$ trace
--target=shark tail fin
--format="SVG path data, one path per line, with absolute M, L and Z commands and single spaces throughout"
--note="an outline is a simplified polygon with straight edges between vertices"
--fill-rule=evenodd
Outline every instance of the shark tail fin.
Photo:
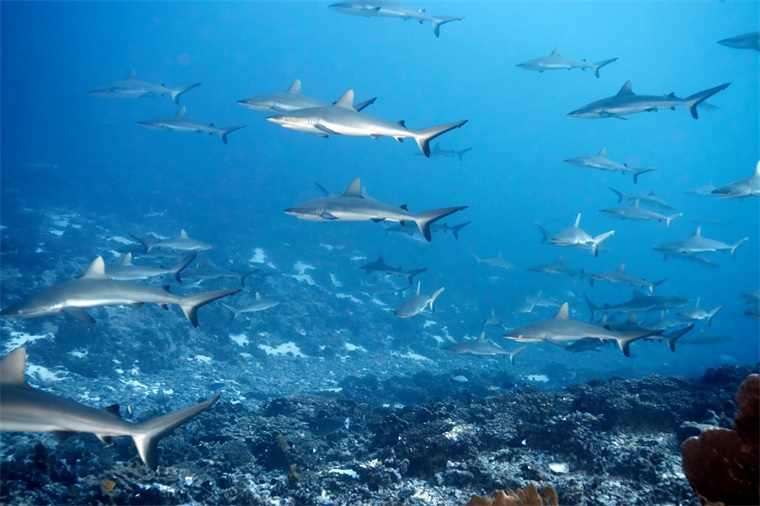
M 669 228 L 670 228 L 672 220 L 673 220 L 682 216 L 683 216 L 683 213 L 677 213 L 666 217 L 666 223 L 668 227 Z
M 436 126 L 420 129 L 422 130 L 415 131 L 413 136 L 423 154 L 429 158 L 430 156 L 430 146 L 429 144 L 431 140 L 449 131 L 460 127 L 465 124 L 468 120 L 463 120 L 457 122 Z
M 132 437 L 136 445 L 142 461 L 151 469 L 156 469 L 158 461 L 157 449 L 157 445 L 160 440 L 168 435 L 175 429 L 209 408 L 220 398 L 216 396 L 193 406 L 140 423 L 135 426 L 135 433 Z
M 745 242 L 749 240 L 749 239 L 750 238 L 746 237 L 742 239 L 733 244 L 730 249 L 730 253 L 733 259 L 735 259 L 735 250 L 741 245 Z
M 234 294 L 240 291 L 240 289 L 233 289 L 229 290 L 222 290 L 207 292 L 184 296 L 179 303 L 182 310 L 188 320 L 194 327 L 198 327 L 197 311 L 199 308 L 207 304 L 220 298 Z
M 184 93 L 201 85 L 201 83 L 194 83 L 189 85 L 174 89 L 171 90 L 171 97 L 175 104 L 179 105 L 179 99 L 180 95 Z
M 694 119 L 698 119 L 698 113 L 697 106 L 704 101 L 713 95 L 727 88 L 731 83 L 724 83 L 722 85 L 698 92 L 684 99 L 684 102 L 688 109 Z
M 690 331 L 695 327 L 693 322 L 686 327 L 682 329 L 673 332 L 673 333 L 664 336 L 667 340 L 671 351 L 675 352 L 675 344 L 678 339 Z
M 238 125 L 240 126 L 235 126 L 223 128 L 220 129 L 219 134 L 223 143 L 227 145 L 227 135 L 233 132 L 241 129 L 245 127 L 247 125 Z
M 717 307 L 708 313 L 708 317 L 707 320 L 708 326 L 711 326 L 712 322 L 712 318 L 723 308 L 722 304 Z
M 586 294 L 584 294 L 585 299 L 591 313 L 591 317 L 590 317 L 589 321 L 593 321 L 596 316 L 596 314 L 599 309 L 599 307 L 593 304 Z
M 515 366 L 514 365 L 514 360 L 515 356 L 525 350 L 527 348 L 523 346 L 514 350 L 508 354 L 511 365 Z
M 595 76 L 598 78 L 600 77 L 599 72 L 600 69 L 605 66 L 616 61 L 617 61 L 618 58 L 614 58 L 612 59 L 604 60 L 597 62 L 593 64 Z
M 467 208 L 469 206 L 458 206 L 456 207 L 444 208 L 427 211 L 414 215 L 413 219 L 424 237 L 429 243 L 431 240 L 431 234 L 430 225 L 439 220 L 454 213 Z
M 658 287 L 661 284 L 665 282 L 668 278 L 664 278 L 660 280 L 652 283 L 652 285 L 650 288 L 650 292 L 654 293 L 653 292 L 654 288 Z
M 644 168 L 640 169 L 637 169 L 632 172 L 634 184 L 637 184 L 638 180 L 638 176 L 645 173 L 657 170 L 657 168 Z
M 592 248 L 595 257 L 598 257 L 599 245 L 605 240 L 611 236 L 616 232 L 612 230 L 605 233 L 599 235 L 593 238 L 593 243 Z
M 432 312 L 434 312 L 434 303 L 435 301 L 441 293 L 443 293 L 445 288 L 443 287 L 441 288 L 435 292 L 433 294 L 429 303 L 431 311 Z
M 547 242 L 547 241 L 551 239 L 552 235 L 549 231 L 536 221 L 534 221 L 534 222 L 541 232 L 542 232 L 543 236 L 541 240 L 541 244 L 543 244 Z
M 428 270 L 428 268 L 422 268 L 420 269 L 416 269 L 409 272 L 405 274 L 406 277 L 409 282 L 410 285 L 412 285 L 414 276 L 415 276 L 419 274 Z
M 463 228 L 472 222 L 468 221 L 457 225 L 452 228 L 452 233 L 455 239 L 458 239 L 458 232 Z
M 358 112 L 362 111 L 363 109 L 372 104 L 376 101 L 377 97 L 372 98 L 354 105 L 354 109 Z
M 618 190 L 615 189 L 610 187 L 610 190 L 616 194 L 618 198 L 618 202 L 616 203 L 620 203 L 623 201 L 624 197 L 623 193 Z
M 459 161 L 463 161 L 463 155 L 472 150 L 472 147 L 470 147 L 456 152 L 457 158 L 458 156 Z
M 440 32 L 440 26 L 447 23 L 454 21 L 462 20 L 462 17 L 454 16 L 436 16 L 438 17 L 433 17 L 432 26 L 435 36 L 439 38 Z
M 241 286 L 245 286 L 245 279 L 259 271 L 259 269 L 257 268 L 253 268 L 253 269 L 247 272 L 240 277 L 240 280 Z
M 176 265 L 171 269 L 171 273 L 175 279 L 179 283 L 183 283 L 180 276 L 180 272 L 187 267 L 190 263 L 194 261 L 197 255 L 193 253 Z
M 233 307 L 223 303 L 220 304 L 226 309 L 232 313 L 232 317 L 231 320 L 234 321 L 240 312 L 239 310 Z
M 151 251 L 151 250 L 155 245 L 155 243 L 149 239 L 140 237 L 134 234 L 130 234 L 131 237 L 141 243 L 145 248 L 145 253 L 147 253 Z

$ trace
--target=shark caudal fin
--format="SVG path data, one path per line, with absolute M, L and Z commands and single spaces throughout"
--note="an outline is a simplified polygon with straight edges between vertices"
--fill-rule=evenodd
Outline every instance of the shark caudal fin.
M 469 120 L 463 120 L 457 122 L 436 126 L 421 129 L 413 132 L 413 136 L 423 154 L 429 158 L 430 156 L 430 148 L 429 144 L 431 140 L 449 131 L 460 127 L 465 124 Z
M 536 221 L 534 220 L 535 225 L 538 227 L 541 232 L 542 232 L 543 236 L 541 240 L 541 244 L 543 244 L 550 240 L 552 238 L 552 234 L 549 231 Z
M 637 184 L 638 180 L 638 176 L 645 173 L 657 170 L 657 168 L 643 168 L 641 169 L 636 169 L 632 171 L 632 173 L 634 184 Z
M 452 233 L 455 239 L 458 239 L 458 232 L 463 228 L 472 222 L 469 221 L 452 227 Z
M 245 286 L 245 279 L 250 276 L 258 272 L 260 268 L 252 268 L 254 269 L 240 276 L 240 279 L 241 287 Z
M 145 253 L 147 253 L 151 251 L 151 250 L 155 245 L 155 243 L 149 239 L 140 237 L 134 234 L 129 233 L 131 234 L 129 235 L 134 239 L 141 243 L 145 248 Z
M 462 20 L 464 17 L 452 16 L 437 16 L 433 17 L 432 26 L 435 36 L 439 38 L 440 32 L 440 26 L 447 23 L 454 21 Z
M 428 270 L 428 268 L 420 268 L 422 269 L 417 269 L 407 272 L 404 274 L 407 279 L 408 280 L 410 285 L 412 285 L 414 276 L 415 276 L 419 274 Z
M 749 240 L 749 239 L 750 238 L 746 237 L 742 239 L 731 245 L 730 252 L 732 259 L 735 259 L 735 250 L 741 245 L 745 242 Z
M 182 283 L 182 280 L 180 276 L 180 272 L 185 269 L 188 265 L 196 259 L 197 254 L 193 253 L 172 268 L 170 272 L 174 278 L 178 283 Z
M 132 436 L 142 461 L 151 469 L 156 469 L 158 461 L 157 449 L 157 445 L 160 440 L 168 435 L 175 429 L 209 408 L 220 398 L 216 396 L 193 406 L 140 423 L 135 426 L 135 432 Z
M 201 85 L 201 83 L 196 83 L 175 89 L 171 89 L 171 97 L 175 104 L 179 105 L 179 99 L 180 95 L 184 93 Z
M 618 58 L 614 58 L 612 59 L 604 60 L 594 63 L 593 65 L 595 77 L 598 78 L 600 77 L 599 72 L 600 69 L 605 66 L 616 61 L 617 61 Z
M 711 311 L 706 314 L 708 314 L 707 321 L 709 327 L 712 323 L 712 319 L 723 307 L 722 303 L 721 305 L 717 307 Z
M 433 293 L 429 302 L 431 312 L 434 312 L 434 304 L 435 300 L 439 297 L 441 293 L 443 293 L 445 288 L 443 287 Z
M 457 158 L 458 156 L 459 161 L 463 161 L 463 155 L 472 150 L 472 147 L 470 147 L 456 152 Z
M 219 134 L 223 143 L 227 145 L 227 135 L 235 131 L 245 128 L 246 125 L 241 125 L 239 126 L 235 126 L 223 128 L 219 129 Z
M 599 307 L 592 303 L 591 301 L 585 293 L 584 295 L 585 299 L 588 307 L 591 313 L 591 315 L 589 321 L 593 321 L 596 316 L 596 314 L 599 310 Z
M 675 344 L 678 339 L 693 329 L 695 325 L 693 322 L 686 327 L 673 332 L 673 333 L 666 335 L 662 336 L 667 339 L 671 351 L 675 352 Z
M 610 187 L 610 190 L 617 195 L 618 199 L 617 203 L 621 203 L 624 199 L 624 194 L 618 190 L 615 189 Z
M 658 281 L 654 282 L 653 282 L 649 288 L 650 293 L 653 293 L 654 288 L 658 287 L 661 284 L 667 280 L 667 278 L 664 278 Z
M 201 307 L 220 298 L 235 294 L 241 290 L 239 289 L 233 289 L 229 290 L 222 290 L 200 293 L 181 297 L 181 301 L 178 303 L 183 312 L 188 320 L 194 327 L 198 327 L 197 310 Z
M 445 208 L 427 211 L 414 215 L 413 219 L 425 239 L 429 242 L 431 241 L 431 234 L 430 225 L 439 220 L 454 213 L 467 208 L 469 206 L 460 206 L 456 207 Z
M 508 355 L 511 365 L 515 366 L 514 365 L 514 359 L 516 355 L 520 353 L 526 349 L 526 345 L 516 349 L 508 353 Z
M 597 236 L 592 239 L 593 242 L 592 249 L 595 257 L 598 257 L 599 245 L 605 240 L 614 234 L 616 230 L 612 230 L 605 233 L 601 234 Z
M 232 313 L 231 321 L 234 321 L 239 314 L 240 312 L 239 310 L 233 307 L 223 303 L 220 304 L 226 309 Z
M 697 106 L 704 101 L 713 95 L 727 88 L 731 83 L 726 83 L 719 86 L 698 92 L 684 99 L 684 102 L 688 109 L 694 119 L 698 119 L 698 111 Z
M 683 216 L 683 213 L 677 213 L 666 217 L 666 223 L 668 228 L 670 228 L 672 220 L 673 220 L 682 216 Z

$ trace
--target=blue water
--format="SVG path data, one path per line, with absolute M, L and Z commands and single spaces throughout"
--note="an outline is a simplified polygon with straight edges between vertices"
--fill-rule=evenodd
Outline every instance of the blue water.
M 2 2 L 1 153 L 3 241 L 11 253 L 2 259 L 33 278 L 52 260 L 32 252 L 42 243 L 56 239 L 36 233 L 43 221 L 35 212 L 65 208 L 107 225 L 102 235 L 155 232 L 175 237 L 183 226 L 194 237 L 221 246 L 209 256 L 241 263 L 262 246 L 273 259 L 299 259 L 352 281 L 347 287 L 358 290 L 360 274 L 348 251 L 374 258 L 382 252 L 391 263 L 431 269 L 420 278 L 428 293 L 443 285 L 447 290 L 437 304 L 454 337 L 476 334 L 492 307 L 512 326 L 552 316 L 553 310 L 516 317 L 508 316 L 521 297 L 541 291 L 559 299 L 587 294 L 598 303 L 628 300 L 631 290 L 602 284 L 592 289 L 585 280 L 532 274 L 523 269 L 564 255 L 567 265 L 588 271 L 614 270 L 623 262 L 630 274 L 652 280 L 669 278 L 656 293 L 700 298 L 703 309 L 725 304 L 709 329 L 703 321 L 696 326 L 733 339 L 710 347 L 684 347 L 673 354 L 663 345 L 638 348 L 638 360 L 666 374 L 693 374 L 718 363 L 756 363 L 760 355 L 758 321 L 742 315 L 746 307 L 740 295 L 760 287 L 760 215 L 757 198 L 734 201 L 686 195 L 682 190 L 714 182 L 717 186 L 750 175 L 760 156 L 758 52 L 720 47 L 715 41 L 758 29 L 758 2 L 426 2 L 427 13 L 463 15 L 465 20 L 444 25 L 437 39 L 428 24 L 348 16 L 326 9 L 327 2 Z M 358 101 L 379 97 L 365 112 L 417 128 L 468 119 L 468 124 L 435 140 L 445 149 L 473 148 L 463 159 L 424 159 L 413 141 L 332 136 L 328 139 L 283 129 L 234 103 L 249 96 L 282 91 L 299 78 L 307 95 L 331 102 L 352 87 Z M 298 221 L 281 210 L 319 195 L 315 182 L 341 192 L 357 176 L 372 197 L 416 211 L 459 205 L 471 206 L 445 222 L 472 221 L 457 240 L 437 235 L 430 246 L 387 235 L 375 224 L 317 224 Z M 88 90 L 125 77 L 132 67 L 140 80 L 174 86 L 203 82 L 180 98 L 190 118 L 220 126 L 246 124 L 223 145 L 217 136 L 150 131 L 135 125 L 143 119 L 174 114 L 176 106 L 166 97 L 114 101 L 90 96 Z M 718 107 L 694 120 L 684 108 L 630 116 L 627 121 L 567 118 L 567 113 L 593 100 L 613 95 L 630 78 L 637 93 L 687 95 L 730 81 L 730 87 L 709 100 Z M 690 235 L 705 215 L 730 223 L 703 227 L 703 235 L 729 243 L 748 236 L 733 262 L 727 254 L 706 254 L 721 266 L 714 269 L 660 257 L 651 246 Z M 670 229 L 661 223 L 619 222 L 597 211 L 617 204 L 609 186 L 635 193 L 652 190 L 685 213 Z M 615 228 L 602 255 L 541 244 L 535 219 L 554 232 L 571 225 L 579 212 L 582 227 L 594 235 Z M 596 78 L 591 71 L 526 72 L 514 65 L 549 53 L 558 45 L 564 56 L 593 61 L 619 57 Z M 597 152 L 606 145 L 609 158 L 636 167 L 658 166 L 634 185 L 628 176 L 569 166 L 563 159 Z M 500 252 L 520 269 L 508 273 L 475 266 L 471 255 L 491 258 Z M 366 325 L 397 329 L 401 328 L 389 313 L 380 312 Z M 70 245 L 72 255 L 91 257 L 104 253 L 82 241 Z M 321 243 L 336 246 L 335 255 L 312 256 Z M 537 344 L 571 367 L 576 359 Z M 168 218 L 157 222 L 142 215 L 165 210 Z M 588 319 L 584 304 L 577 304 L 575 317 Z M 3 292 L 3 302 L 25 294 Z

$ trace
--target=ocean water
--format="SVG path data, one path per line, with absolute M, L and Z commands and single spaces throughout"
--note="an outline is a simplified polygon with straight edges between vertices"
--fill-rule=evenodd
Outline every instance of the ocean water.
M 698 321 L 691 337 L 702 331 L 731 338 L 713 345 L 678 346 L 674 354 L 665 343 L 633 343 L 631 359 L 610 348 L 601 353 L 571 354 L 549 344 L 529 344 L 520 374 L 526 378 L 550 363 L 574 372 L 573 378 L 612 374 L 631 365 L 646 373 L 693 377 L 719 364 L 756 364 L 760 358 L 759 321 L 746 316 L 743 294 L 760 288 L 760 214 L 757 197 L 735 200 L 685 194 L 684 190 L 713 182 L 717 186 L 751 175 L 760 157 L 760 53 L 717 45 L 718 40 L 758 29 L 758 2 L 427 2 L 427 13 L 465 17 L 443 26 L 437 39 L 428 23 L 349 16 L 327 9 L 327 2 L 0 2 L 2 49 L 0 140 L 3 307 L 42 288 L 78 276 L 97 254 L 116 264 L 118 244 L 109 238 L 150 234 L 176 238 L 180 230 L 218 247 L 200 255 L 228 268 L 249 267 L 258 247 L 266 255 L 270 280 L 255 286 L 269 297 L 282 298 L 297 326 L 300 305 L 318 302 L 338 313 L 318 330 L 326 334 L 350 327 L 353 344 L 376 349 L 378 336 L 395 335 L 391 349 L 405 351 L 411 341 L 433 371 L 442 354 L 428 330 L 458 341 L 478 335 L 492 308 L 510 328 L 553 316 L 557 308 L 537 308 L 531 315 L 514 312 L 523 299 L 538 292 L 560 303 L 570 301 L 574 319 L 589 320 L 584 294 L 598 304 L 628 301 L 632 289 L 568 277 L 535 274 L 525 269 L 564 256 L 566 265 L 589 272 L 614 270 L 624 263 L 629 274 L 649 280 L 667 279 L 655 293 L 687 297 L 707 310 L 723 305 L 710 326 Z M 472 148 L 462 159 L 421 157 L 415 141 L 315 135 L 283 129 L 235 102 L 247 97 L 283 91 L 300 78 L 304 95 L 332 102 L 352 88 L 358 101 L 378 97 L 365 112 L 415 129 L 467 119 L 467 124 L 432 141 L 449 150 Z M 431 243 L 390 234 L 374 223 L 309 223 L 282 213 L 286 208 L 321 195 L 315 183 L 341 193 L 357 177 L 372 198 L 418 211 L 453 206 L 470 207 L 443 220 L 450 225 L 470 221 L 458 239 L 435 233 Z M 359 266 L 382 254 L 390 264 L 430 269 L 419 277 L 424 294 L 445 286 L 434 316 L 401 320 L 359 294 L 372 290 Z M 138 79 L 172 87 L 201 82 L 179 98 L 190 119 L 219 126 L 246 125 L 222 143 L 217 135 L 147 130 L 136 122 L 177 112 L 170 98 L 108 99 L 92 96 L 88 91 L 125 77 L 134 67 Z M 566 114 L 593 100 L 614 95 L 628 79 L 637 93 L 689 95 L 728 82 L 730 86 L 708 100 L 718 108 L 701 110 L 697 121 L 684 108 L 587 121 Z M 618 221 L 598 211 L 618 204 L 609 187 L 638 194 L 653 191 L 684 214 L 672 223 Z M 63 315 L 34 320 L 3 320 L 4 354 L 12 332 L 39 332 L 45 321 L 58 324 L 69 337 L 81 332 L 92 342 L 107 340 L 110 332 L 129 333 L 130 317 L 111 318 L 118 310 L 93 310 L 99 325 L 83 331 Z M 735 254 L 706 253 L 716 268 L 662 257 L 652 246 L 687 236 L 706 218 L 702 235 L 728 243 L 749 237 Z M 573 224 L 581 212 L 581 227 L 594 235 L 614 229 L 597 259 L 588 251 L 543 244 L 535 220 L 555 233 Z M 528 72 L 515 65 L 550 53 L 557 46 L 565 56 L 593 62 L 618 57 L 596 77 L 588 70 Z M 610 159 L 636 167 L 658 167 L 634 184 L 629 176 L 567 165 L 565 158 L 596 153 L 604 146 Z M 228 339 L 229 317 L 218 306 L 201 309 L 199 332 Z M 276 280 L 294 274 L 297 261 L 310 266 L 316 284 L 285 290 Z M 189 327 L 178 312 L 174 322 L 161 328 L 165 339 L 180 341 Z M 475 264 L 473 256 L 495 257 L 500 253 L 517 268 L 510 271 Z M 389 294 L 375 295 L 393 308 L 411 294 L 400 280 Z M 354 321 L 345 300 L 330 296 L 339 293 L 358 297 L 362 318 Z M 267 342 L 273 346 L 293 339 L 281 322 Z M 490 328 L 487 336 L 508 350 L 518 347 Z M 279 316 L 275 308 L 257 319 L 260 326 Z M 139 321 L 149 321 L 160 310 L 142 308 Z M 66 352 L 86 345 L 72 337 Z M 62 217 L 78 227 L 55 225 Z

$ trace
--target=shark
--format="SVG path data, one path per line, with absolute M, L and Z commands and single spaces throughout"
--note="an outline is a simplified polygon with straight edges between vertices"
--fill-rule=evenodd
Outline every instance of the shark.
M 625 264 L 621 264 L 619 268 L 615 271 L 609 272 L 590 273 L 586 274 L 592 287 L 594 286 L 595 281 L 602 281 L 618 285 L 625 285 L 636 286 L 648 289 L 650 293 L 653 293 L 654 288 L 655 288 L 667 280 L 667 278 L 657 281 L 651 282 L 629 275 L 625 273 Z
M 594 256 L 598 256 L 599 248 L 600 244 L 615 233 L 614 229 L 594 237 L 578 227 L 581 217 L 581 213 L 579 213 L 572 227 L 567 228 L 554 235 L 553 235 L 535 220 L 534 222 L 543 234 L 542 243 L 550 242 L 555 245 L 567 247 L 575 247 L 589 249 L 594 253 Z
M 594 305 L 586 294 L 585 298 L 591 313 L 591 319 L 595 318 L 597 313 L 639 313 L 651 311 L 660 311 L 682 307 L 690 301 L 686 298 L 675 296 L 645 295 L 636 289 L 633 289 L 633 294 L 630 300 L 620 303 L 612 305 L 606 303 L 601 307 Z
M 429 305 L 431 312 L 434 311 L 434 302 L 444 290 L 443 286 L 431 295 L 421 294 L 421 282 L 418 282 L 416 293 L 411 297 L 406 300 L 398 307 L 394 311 L 394 315 L 395 315 L 401 318 L 408 318 L 416 315 L 421 312 Z
M 422 268 L 405 271 L 400 267 L 395 267 L 385 262 L 383 255 L 380 255 L 376 261 L 361 266 L 360 269 L 364 270 L 368 273 L 378 273 L 392 275 L 397 275 L 406 278 L 411 286 L 412 285 L 414 276 L 419 274 L 428 270 L 428 268 Z
M 760 32 L 750 32 L 740 35 L 739 35 L 718 41 L 718 44 L 728 47 L 738 49 L 753 49 L 760 52 Z
M 581 352 L 590 351 L 601 352 L 600 346 L 607 344 L 604 340 L 597 338 L 584 338 L 573 342 L 566 346 L 564 348 L 566 352 L 578 353 Z
M 680 344 L 683 345 L 711 345 L 726 342 L 733 339 L 733 337 L 729 335 L 709 334 L 703 329 L 701 329 L 700 335 L 683 339 Z
M 626 357 L 630 357 L 630 344 L 640 338 L 621 335 L 601 327 L 571 319 L 569 315 L 569 304 L 565 301 L 553 318 L 537 321 L 511 330 L 505 333 L 503 337 L 519 342 L 546 342 L 561 346 L 565 343 L 587 338 L 596 338 L 606 341 L 615 340 Z
M 606 157 L 606 147 L 604 147 L 595 155 L 588 155 L 569 158 L 564 160 L 565 162 L 575 166 L 592 168 L 612 172 L 616 172 L 624 174 L 628 173 L 632 175 L 634 183 L 638 183 L 638 177 L 642 174 L 657 170 L 657 168 L 647 168 L 635 169 L 629 168 L 627 164 L 621 164 Z
M 629 206 L 618 206 L 609 208 L 601 209 L 600 212 L 611 217 L 624 220 L 641 221 L 665 221 L 668 228 L 670 228 L 672 220 L 677 218 L 683 216 L 683 213 L 677 213 L 667 216 L 652 210 L 641 208 L 639 199 L 635 199 L 633 203 Z
M 138 307 L 145 303 L 155 303 L 165 308 L 170 304 L 179 305 L 185 316 L 194 327 L 198 326 L 197 309 L 215 300 L 235 294 L 240 289 L 221 290 L 181 296 L 171 293 L 167 286 L 160 288 L 111 279 L 107 277 L 103 257 L 97 257 L 90 265 L 83 276 L 45 289 L 30 297 L 0 311 L 0 317 L 34 318 L 65 313 L 85 322 L 94 323 L 94 318 L 87 313 L 86 308 L 111 305 L 131 305 Z
M 676 208 L 662 199 L 656 196 L 654 190 L 650 190 L 648 194 L 640 195 L 635 195 L 631 193 L 625 193 L 613 188 L 609 188 L 618 198 L 618 203 L 620 203 L 624 200 L 633 201 L 637 199 L 643 204 L 648 205 L 648 206 L 666 211 L 676 211 Z
M 731 83 L 726 83 L 706 90 L 695 93 L 685 98 L 679 98 L 673 93 L 665 96 L 657 95 L 639 95 L 634 93 L 632 89 L 632 81 L 628 80 L 622 87 L 616 95 L 598 100 L 590 103 L 569 113 L 568 116 L 578 118 L 589 119 L 612 118 L 627 119 L 622 116 L 644 112 L 652 112 L 662 109 L 674 109 L 678 106 L 682 105 L 686 107 L 694 119 L 698 119 L 698 111 L 697 106 L 705 100 L 728 87 Z
M 680 327 L 687 323 L 682 320 L 673 318 L 668 315 L 667 311 L 662 310 L 659 317 L 651 321 L 646 320 L 646 322 L 650 328 L 654 328 L 666 330 L 671 328 Z
M 491 325 L 496 326 L 504 326 L 504 322 L 502 318 L 499 316 L 495 314 L 495 309 L 494 311 L 493 307 L 490 315 L 484 322 L 484 327 L 487 326 Z
M 156 249 L 170 249 L 179 251 L 196 252 L 206 251 L 214 248 L 214 246 L 205 242 L 190 238 L 185 230 L 186 229 L 182 229 L 179 237 L 172 239 L 167 239 L 154 242 L 146 238 L 142 238 L 133 234 L 129 235 L 145 246 L 146 253 Z
M 26 353 L 25 348 L 17 348 L 6 355 L 0 362 L 0 432 L 47 432 L 64 438 L 79 432 L 92 433 L 105 443 L 110 445 L 112 437 L 127 436 L 132 438 L 143 463 L 151 469 L 156 469 L 158 462 L 158 442 L 217 402 L 220 396 L 215 396 L 193 406 L 136 424 L 127 422 L 120 417 L 118 403 L 103 409 L 96 409 L 56 395 L 33 388 L 25 381 Z
M 239 315 L 243 313 L 247 313 L 263 311 L 277 306 L 280 302 L 273 299 L 262 298 L 258 291 L 256 293 L 254 302 L 242 308 L 236 308 L 222 303 L 223 308 L 224 307 L 232 313 L 232 321 Z
M 532 313 L 536 307 L 558 308 L 561 307 L 561 303 L 552 299 L 548 298 L 542 296 L 543 290 L 539 290 L 536 295 L 526 295 L 515 308 L 513 312 L 527 314 Z
M 664 340 L 668 342 L 671 351 L 675 352 L 675 345 L 678 340 L 693 329 L 695 325 L 692 323 L 684 327 L 674 331 L 668 334 L 655 335 L 644 339 L 651 340 Z
M 436 143 L 431 147 L 430 154 L 430 158 L 458 158 L 459 162 L 463 161 L 463 155 L 472 150 L 472 146 L 461 150 L 445 149 L 440 147 L 440 143 Z M 416 156 L 420 156 L 424 154 L 421 153 L 415 153 Z
M 488 265 L 496 268 L 500 268 L 506 270 L 512 270 L 516 269 L 516 266 L 510 262 L 504 259 L 501 252 L 499 252 L 497 257 L 487 258 L 480 258 L 475 253 L 471 253 L 474 258 L 476 262 L 476 266 L 482 264 Z
M 472 222 L 469 221 L 455 225 L 449 225 L 445 223 L 433 223 L 431 226 L 431 233 L 441 233 L 446 234 L 450 231 L 455 239 L 459 239 L 459 231 Z M 392 233 L 402 233 L 410 236 L 414 236 L 420 233 L 418 228 L 414 226 L 410 226 L 408 223 L 403 225 L 399 224 L 395 224 L 389 227 L 385 227 L 387 232 Z
M 393 137 L 400 142 L 405 138 L 414 138 L 420 150 L 426 157 L 430 157 L 430 141 L 435 138 L 449 131 L 460 127 L 468 121 L 463 120 L 452 123 L 415 130 L 407 128 L 403 121 L 395 123 L 383 120 L 355 110 L 353 106 L 354 96 L 353 90 L 348 90 L 334 105 L 301 109 L 282 114 L 270 116 L 265 119 L 286 128 L 306 132 L 316 133 L 324 137 L 331 135 L 360 136 L 368 136 L 375 139 L 385 136 Z
M 301 93 L 301 81 L 296 79 L 285 92 L 261 95 L 251 97 L 237 101 L 238 104 L 252 110 L 279 113 L 283 113 L 301 109 L 316 107 L 322 107 L 332 105 L 329 103 L 306 96 Z M 360 111 L 372 104 L 376 101 L 376 96 L 366 101 L 360 103 L 352 106 L 355 110 Z
M 327 196 L 306 202 L 287 209 L 283 212 L 302 220 L 330 222 L 337 221 L 372 221 L 377 223 L 385 221 L 391 221 L 403 224 L 410 221 L 415 223 L 426 240 L 431 242 L 431 224 L 447 216 L 467 208 L 467 206 L 461 206 L 438 209 L 415 214 L 409 211 L 406 205 L 397 207 L 386 204 L 362 195 L 360 178 L 356 178 L 343 194 Z
M 699 321 L 706 320 L 708 325 L 711 326 L 713 317 L 723 308 L 722 304 L 718 306 L 709 312 L 699 307 L 700 301 L 699 296 L 694 306 L 682 310 L 676 315 L 680 318 L 690 321 Z
M 190 255 L 173 267 L 168 269 L 157 268 L 148 266 L 137 266 L 132 263 L 132 253 L 126 253 L 118 266 L 105 266 L 105 272 L 108 278 L 121 281 L 127 281 L 144 280 L 152 277 L 156 277 L 171 274 L 178 283 L 182 282 L 180 274 L 195 258 L 195 254 Z
M 136 98 L 160 96 L 170 96 L 175 103 L 179 106 L 179 99 L 182 94 L 201 85 L 201 83 L 195 83 L 177 88 L 170 88 L 163 85 L 159 85 L 137 80 L 135 69 L 131 69 L 128 75 L 122 80 L 116 81 L 89 91 L 89 95 L 105 98 Z
M 457 355 L 484 356 L 504 356 L 509 357 L 510 363 L 514 366 L 514 357 L 521 352 L 525 350 L 524 346 L 516 349 L 512 351 L 508 351 L 502 347 L 491 344 L 485 340 L 485 332 L 483 331 L 475 341 L 468 341 L 457 343 L 450 347 L 443 349 L 446 353 Z
M 743 198 L 753 196 L 760 196 L 760 161 L 757 162 L 753 176 L 741 179 L 713 189 L 710 194 L 725 198 Z
M 579 270 L 568 267 L 564 264 L 563 256 L 559 256 L 554 262 L 547 264 L 542 264 L 528 268 L 527 271 L 532 272 L 559 275 L 565 275 L 583 278 L 586 274 L 583 269 Z
M 209 133 L 209 135 L 218 134 L 224 144 L 228 144 L 227 137 L 230 133 L 246 127 L 244 125 L 216 128 L 213 123 L 207 124 L 198 122 L 191 120 L 186 117 L 186 109 L 183 105 L 174 116 L 167 116 L 138 121 L 137 124 L 148 129 L 157 130 L 162 130 L 178 132 L 195 132 L 199 133 L 204 132 Z
M 243 286 L 246 278 L 258 272 L 259 268 L 254 268 L 243 273 L 221 268 L 215 265 L 209 259 L 202 265 L 196 268 L 186 270 L 185 273 L 190 277 L 198 279 L 202 281 L 207 280 L 230 278 L 238 279 L 242 287 Z
M 593 70 L 595 77 L 599 79 L 599 70 L 603 67 L 616 61 L 619 58 L 614 58 L 600 61 L 595 63 L 589 63 L 585 60 L 578 60 L 561 56 L 559 47 L 556 47 L 549 55 L 533 59 L 527 61 L 516 65 L 520 69 L 540 72 L 551 70 L 565 70 L 580 69 L 584 71 L 587 69 Z
M 711 195 L 712 191 L 716 189 L 716 187 L 711 180 L 708 184 L 684 190 L 684 194 L 685 193 L 692 195 L 702 196 Z
M 431 23 L 435 37 L 439 37 L 440 33 L 440 26 L 447 23 L 464 19 L 462 16 L 431 16 L 426 13 L 424 9 L 415 9 L 400 2 L 385 0 L 348 0 L 335 3 L 327 7 L 339 13 L 368 17 L 383 17 L 399 19 L 406 21 L 412 19 L 417 21 L 421 24 L 425 22 Z
M 653 250 L 662 252 L 665 256 L 672 255 L 686 255 L 697 254 L 706 252 L 729 251 L 732 257 L 735 258 L 735 250 L 750 238 L 746 237 L 743 238 L 733 244 L 729 244 L 719 241 L 703 237 L 701 233 L 701 227 L 700 225 L 690 237 L 680 239 L 663 244 L 655 246 Z
M 658 336 L 663 334 L 665 330 L 661 329 L 647 328 L 637 322 L 636 314 L 632 313 L 626 321 L 620 322 L 605 322 L 603 327 L 616 333 L 628 337 L 637 339 L 644 338 L 650 338 L 654 336 Z

